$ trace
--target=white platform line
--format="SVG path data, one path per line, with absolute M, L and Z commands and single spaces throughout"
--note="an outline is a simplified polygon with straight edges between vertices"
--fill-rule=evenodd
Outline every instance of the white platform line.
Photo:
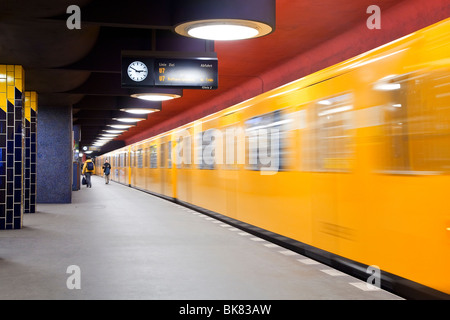
M 254 238 L 250 238 L 250 240 L 257 242 L 262 242 L 266 240 L 256 237 L 252 237 Z
M 263 245 L 269 248 L 281 248 L 277 245 L 272 243 L 267 243 L 269 244 L 265 244 Z
M 355 286 L 355 287 L 364 291 L 377 291 L 382 289 L 378 287 L 368 283 L 364 282 L 353 282 L 348 284 L 352 285 Z
M 290 250 L 282 250 L 284 251 L 280 251 L 278 252 L 284 255 L 289 256 L 291 256 L 297 255 L 299 254 L 295 252 Z
M 315 265 L 320 264 L 320 263 L 314 260 L 307 258 L 303 259 L 298 259 L 296 260 L 304 264 L 311 265 Z
M 321 269 L 323 270 L 319 270 L 329 275 L 334 277 L 335 276 L 346 276 L 348 275 L 335 269 Z

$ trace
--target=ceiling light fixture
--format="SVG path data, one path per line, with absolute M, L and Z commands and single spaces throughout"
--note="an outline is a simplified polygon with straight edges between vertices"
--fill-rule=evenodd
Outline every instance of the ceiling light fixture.
M 133 114 L 148 114 L 159 111 L 159 110 L 154 109 L 138 108 L 124 108 L 119 110 L 122 111 Z
M 244 1 L 238 0 L 175 0 L 176 4 L 174 7 L 173 19 L 175 27 L 175 32 L 184 36 L 209 40 L 227 41 L 232 40 L 240 40 L 260 37 L 269 34 L 275 30 L 275 11 L 276 7 L 275 0 L 248 0 Z
M 120 111 L 128 113 L 137 114 L 148 114 L 154 112 L 161 111 L 161 103 L 155 99 L 154 101 L 146 101 L 142 99 L 134 99 L 138 96 L 142 94 L 152 94 L 154 89 L 149 87 L 149 92 L 145 91 L 138 90 L 138 91 L 134 90 L 129 94 L 132 96 L 118 98 L 117 103 Z
M 131 118 L 113 118 L 113 120 L 114 120 L 127 123 L 133 123 L 141 121 L 146 120 L 146 118 L 133 118 L 129 117 Z
M 182 24 L 176 27 L 175 31 L 183 35 L 201 39 L 221 41 L 242 40 L 263 36 L 271 32 L 272 28 L 265 24 L 257 22 L 245 20 L 217 19 L 210 20 L 190 22 Z
M 102 132 L 101 136 L 106 137 L 116 137 L 120 135 L 118 134 L 103 134 Z
M 134 125 L 117 124 L 116 124 L 109 124 L 111 125 L 107 125 L 107 126 L 117 129 L 127 129 L 133 127 Z
M 105 131 L 107 133 L 115 134 L 119 134 L 124 132 L 127 130 L 102 130 Z
M 164 93 L 140 93 L 138 94 L 132 94 L 131 97 L 140 99 L 148 101 L 166 101 L 174 99 L 179 98 L 182 96 L 178 94 Z

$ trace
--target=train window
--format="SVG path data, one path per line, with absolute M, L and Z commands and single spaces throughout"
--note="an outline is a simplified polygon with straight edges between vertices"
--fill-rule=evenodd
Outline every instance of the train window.
M 216 162 L 215 156 L 217 151 L 216 148 L 217 147 L 216 142 L 217 137 L 214 134 L 215 130 L 205 130 L 207 131 L 197 133 L 196 149 L 197 159 L 196 165 L 200 169 L 206 169 L 213 170 Z
M 249 119 L 245 122 L 246 156 L 246 168 L 250 170 L 265 170 L 276 171 L 283 170 L 285 166 L 286 141 L 282 138 L 288 130 L 287 123 L 293 119 L 283 118 L 281 110 L 276 111 Z
M 130 153 L 130 166 L 134 168 L 135 166 L 136 168 L 136 151 L 132 150 Z
M 152 145 L 151 147 L 150 145 L 150 168 L 157 168 L 157 147 L 156 145 Z
M 166 154 L 166 147 L 167 147 L 166 143 L 161 143 L 160 146 L 160 167 L 163 168 L 165 167 L 165 163 L 166 157 L 165 152 Z
M 233 169 L 237 169 L 239 164 L 245 164 L 245 154 L 244 138 L 244 133 L 241 127 L 236 125 L 232 125 L 225 128 L 223 133 L 224 145 L 224 169 L 232 170 Z
M 190 168 L 193 162 L 192 141 L 192 136 L 191 134 L 193 130 L 191 126 L 191 128 L 183 129 L 178 131 L 174 133 L 175 135 L 176 146 L 175 147 L 175 159 L 177 168 Z
M 302 144 L 302 168 L 307 171 L 330 172 L 348 172 L 351 168 L 351 161 L 353 157 L 352 135 L 351 131 L 352 127 L 352 113 L 350 112 L 353 108 L 352 103 L 352 93 L 341 94 L 341 95 L 326 97 L 316 101 L 308 110 L 311 120 L 305 131 L 304 140 Z
M 172 168 L 172 141 L 170 141 L 168 142 L 167 159 L 167 166 L 168 168 Z
M 144 168 L 148 168 L 149 166 L 149 149 L 147 146 L 143 151 L 143 164 Z
M 126 166 L 125 161 L 125 153 L 121 153 L 119 159 L 121 166 L 121 167 L 125 167 Z
M 384 122 L 382 130 L 382 139 L 384 147 L 384 156 L 381 161 L 381 169 L 386 170 L 390 173 L 403 174 L 437 174 L 450 172 L 450 76 L 448 71 L 436 71 L 419 75 L 412 74 L 388 77 L 384 78 L 374 85 L 374 90 L 385 95 L 388 102 L 384 107 Z
M 137 163 L 137 167 L 139 168 L 143 168 L 143 149 L 138 149 L 136 153 Z

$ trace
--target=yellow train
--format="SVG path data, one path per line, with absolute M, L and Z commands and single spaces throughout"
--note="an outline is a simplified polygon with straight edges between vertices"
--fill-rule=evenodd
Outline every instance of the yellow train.
M 112 180 L 174 200 L 255 230 L 281 244 L 358 276 L 368 278 L 367 266 L 378 266 L 381 270 L 381 286 L 409 298 L 436 297 L 449 298 L 450 289 L 450 18 L 363 54 L 173 130 L 98 157 L 97 168 L 107 157 L 112 165 Z

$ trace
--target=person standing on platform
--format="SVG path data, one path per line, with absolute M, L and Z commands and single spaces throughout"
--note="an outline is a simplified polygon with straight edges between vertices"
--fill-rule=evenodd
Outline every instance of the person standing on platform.
M 95 166 L 92 159 L 89 156 L 88 158 L 84 164 L 82 171 L 82 174 L 85 175 L 86 179 L 87 188 L 91 188 L 92 187 L 91 180 L 91 176 L 94 172 L 95 170 Z
M 105 163 L 103 165 L 103 170 L 105 178 L 105 184 L 109 184 L 110 176 L 111 166 L 107 159 L 105 159 Z

